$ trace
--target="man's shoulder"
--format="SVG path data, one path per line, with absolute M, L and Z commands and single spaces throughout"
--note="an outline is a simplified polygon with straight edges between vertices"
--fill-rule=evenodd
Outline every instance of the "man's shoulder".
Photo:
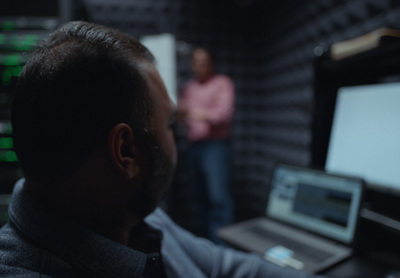
M 28 269 L 30 264 L 35 263 L 31 260 L 37 260 L 40 256 L 33 250 L 36 248 L 31 248 L 27 248 L 29 244 L 21 238 L 21 236 L 11 224 L 7 222 L 0 230 L 0 273 L 5 275 L 1 277 L 38 277 L 38 273 Z
M 23 278 L 38 277 L 44 277 L 42 278 L 49 277 L 53 277 L 51 276 L 45 275 L 39 272 L 33 271 L 26 268 L 21 267 L 17 266 L 12 266 L 6 265 L 1 262 L 0 263 L 0 269 L 1 277 Z
M 21 240 L 21 236 L 16 230 L 10 223 L 8 223 L 1 227 L 0 232 L 0 256 L 3 256 L 5 253 L 10 252 L 19 252 L 20 248 L 17 248 L 22 244 L 23 240 Z
M 214 82 L 220 82 L 232 84 L 234 83 L 233 79 L 229 76 L 225 74 L 215 74 L 213 78 Z
M 57 277 L 59 273 L 67 277 L 83 277 L 84 274 L 62 258 L 57 255 L 52 253 L 45 248 L 37 244 L 31 239 L 26 236 L 11 223 L 8 223 L 0 229 L 0 269 L 1 277 Z

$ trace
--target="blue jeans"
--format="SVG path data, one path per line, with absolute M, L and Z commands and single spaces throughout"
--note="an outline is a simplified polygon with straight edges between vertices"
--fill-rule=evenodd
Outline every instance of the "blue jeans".
M 212 140 L 193 143 L 188 150 L 188 161 L 189 179 L 196 193 L 197 202 L 200 209 L 200 216 L 201 226 L 203 230 L 201 235 L 206 237 L 219 244 L 223 242 L 217 237 L 215 232 L 220 227 L 232 223 L 234 217 L 233 202 L 231 190 L 231 148 L 228 140 Z

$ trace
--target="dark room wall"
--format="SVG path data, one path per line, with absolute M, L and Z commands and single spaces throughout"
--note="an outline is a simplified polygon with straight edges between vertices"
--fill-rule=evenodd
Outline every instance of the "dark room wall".
M 317 54 L 335 42 L 355 37 L 381 27 L 391 27 L 400 29 L 400 4 L 392 0 L 304 0 L 300 1 L 226 0 L 143 0 L 137 1 L 116 0 L 112 1 L 98 0 L 83 1 L 89 20 L 114 27 L 138 37 L 166 32 L 174 34 L 177 40 L 178 68 L 178 85 L 182 84 L 189 78 L 188 59 L 191 47 L 197 44 L 207 45 L 215 52 L 218 64 L 218 71 L 228 74 L 235 80 L 237 93 L 233 138 L 234 154 L 233 188 L 235 195 L 237 221 L 262 214 L 266 203 L 266 195 L 272 168 L 277 161 L 298 165 L 311 165 L 310 145 L 312 136 L 311 131 L 313 104 L 313 85 L 314 79 L 313 64 Z M 190 185 L 186 184 L 184 151 L 185 143 L 178 133 L 178 144 L 181 158 L 174 184 L 166 204 L 166 208 L 175 220 L 192 231 L 196 231 L 196 210 L 193 206 Z

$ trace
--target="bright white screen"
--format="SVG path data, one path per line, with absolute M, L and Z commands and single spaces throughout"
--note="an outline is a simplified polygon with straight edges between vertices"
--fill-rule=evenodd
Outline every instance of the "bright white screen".
M 341 88 L 338 92 L 331 133 L 326 163 L 326 171 L 354 175 L 362 177 L 366 180 L 367 184 L 379 185 L 391 189 L 400 190 L 400 83 L 386 83 L 388 84 L 368 85 Z
M 177 102 L 177 91 L 176 62 L 176 54 L 175 37 L 170 34 L 159 34 L 157 35 L 151 35 L 141 38 L 141 43 L 147 47 L 155 57 L 157 70 L 159 71 L 160 75 L 164 82 L 168 93 L 172 101 L 176 104 Z

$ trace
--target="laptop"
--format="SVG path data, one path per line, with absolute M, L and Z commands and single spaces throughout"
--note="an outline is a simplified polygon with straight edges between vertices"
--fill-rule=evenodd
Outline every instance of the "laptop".
M 321 171 L 308 168 L 282 164 L 278 164 L 274 170 L 269 193 L 265 216 L 238 223 L 221 228 L 217 232 L 218 236 L 229 244 L 237 248 L 262 255 L 265 259 L 281 266 L 302 270 L 312 273 L 317 273 L 330 267 L 351 256 L 352 248 L 356 235 L 359 213 L 364 187 L 364 181 L 360 178 L 331 174 Z

